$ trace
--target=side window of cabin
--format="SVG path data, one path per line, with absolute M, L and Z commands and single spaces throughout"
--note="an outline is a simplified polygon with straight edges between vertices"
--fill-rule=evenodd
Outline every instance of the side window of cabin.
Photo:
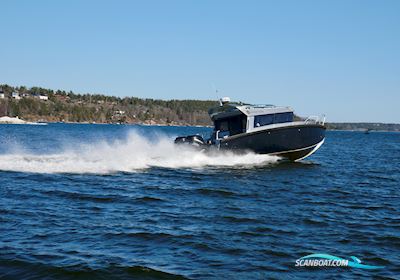
M 254 119 L 254 127 L 258 127 L 276 123 L 280 123 L 291 122 L 293 121 L 293 113 L 291 112 L 287 112 L 289 113 L 279 113 L 275 114 L 263 115 L 255 116 Z
M 220 131 L 220 136 L 224 135 L 229 136 L 230 136 L 242 133 L 246 131 L 247 118 L 246 117 L 241 115 L 242 116 L 235 116 L 221 120 L 217 120 L 215 123 L 215 128 Z
M 274 115 L 272 114 L 268 114 L 270 115 L 263 115 L 255 116 L 254 119 L 254 127 L 264 126 L 267 125 L 272 124 L 274 120 Z
M 235 116 L 237 117 L 233 117 L 229 119 L 228 118 L 229 123 L 229 127 L 230 135 L 234 135 L 239 134 L 243 132 L 243 127 L 242 116 Z
M 228 131 L 229 129 L 228 121 L 221 121 L 219 124 L 219 130 L 222 131 Z
M 292 122 L 293 120 L 293 113 L 289 112 L 291 113 L 278 113 L 274 115 L 274 123 L 279 123 Z

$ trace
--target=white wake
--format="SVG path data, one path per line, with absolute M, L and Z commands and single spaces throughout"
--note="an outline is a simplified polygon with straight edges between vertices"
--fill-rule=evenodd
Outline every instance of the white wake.
M 136 133 L 132 132 L 124 140 L 117 140 L 110 142 L 103 141 L 95 143 L 82 143 L 73 147 L 67 148 L 60 152 L 48 154 L 36 154 L 18 150 L 8 153 L 0 155 L 0 170 L 7 171 L 42 173 L 84 173 L 105 174 L 119 172 L 134 172 L 152 167 L 175 168 L 200 168 L 213 166 L 218 167 L 246 167 L 259 166 L 274 163 L 280 158 L 277 157 L 250 153 L 242 155 L 238 155 L 230 152 L 219 152 L 212 154 L 200 152 L 189 148 L 175 145 L 171 139 L 164 136 L 159 136 L 154 142 Z

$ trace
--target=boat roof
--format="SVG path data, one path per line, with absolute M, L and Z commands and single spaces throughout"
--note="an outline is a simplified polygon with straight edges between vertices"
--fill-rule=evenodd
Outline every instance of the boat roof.
M 278 106 L 266 104 L 266 105 L 260 104 L 262 105 L 257 105 L 238 103 L 227 103 L 220 106 L 211 108 L 209 111 L 210 118 L 213 120 L 218 119 L 244 114 L 249 117 L 260 115 L 263 115 L 279 113 L 293 112 L 293 108 L 282 106 Z

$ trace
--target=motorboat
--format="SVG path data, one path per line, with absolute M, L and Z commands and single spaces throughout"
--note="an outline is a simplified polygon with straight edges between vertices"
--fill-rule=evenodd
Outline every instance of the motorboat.
M 309 156 L 319 149 L 324 142 L 326 129 L 325 124 L 325 116 L 311 116 L 305 119 L 296 117 L 293 110 L 289 107 L 269 105 L 254 105 L 231 102 L 229 97 L 220 98 L 219 106 L 209 109 L 209 115 L 214 125 L 210 138 L 205 140 L 201 135 L 192 135 L 176 138 L 174 143 L 189 145 L 204 150 L 216 150 L 221 151 L 228 150 L 241 153 L 244 152 L 273 155 L 292 161 L 299 161 Z

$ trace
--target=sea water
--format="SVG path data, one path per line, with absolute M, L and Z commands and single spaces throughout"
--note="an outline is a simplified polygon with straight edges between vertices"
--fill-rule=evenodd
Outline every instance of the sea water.
M 15 279 L 77 279 L 143 278 L 152 279 L 223 279 L 260 279 L 273 278 L 284 279 L 385 277 L 398 278 L 400 274 L 400 211 L 400 133 L 327 132 L 325 144 L 314 155 L 299 163 L 281 162 L 278 157 L 254 154 L 236 155 L 230 152 L 209 154 L 173 145 L 174 136 L 196 134 L 209 135 L 210 128 L 119 125 L 50 124 L 46 126 L 22 125 L 0 125 L 0 277 Z M 325 253 L 348 259 L 353 256 L 361 259 L 362 263 L 385 267 L 377 270 L 366 270 L 354 268 L 296 267 L 296 260 L 311 253 Z

